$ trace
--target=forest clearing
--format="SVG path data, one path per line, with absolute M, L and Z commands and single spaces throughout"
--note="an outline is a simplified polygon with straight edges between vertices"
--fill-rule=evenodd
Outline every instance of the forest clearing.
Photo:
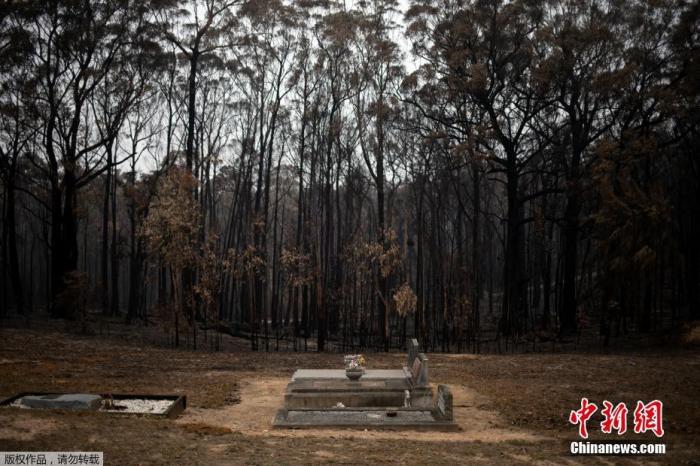
M 615 464 L 694 464 L 700 452 L 697 440 L 700 433 L 700 414 L 697 409 L 697 388 L 700 383 L 700 352 L 697 347 L 655 349 L 615 354 L 579 354 L 561 353 L 498 355 L 430 354 L 432 379 L 452 385 L 455 396 L 455 417 L 462 430 L 455 432 L 436 432 L 347 429 L 273 430 L 270 425 L 276 408 L 280 405 L 286 381 L 296 367 L 335 367 L 342 355 L 325 353 L 250 352 L 245 341 L 229 338 L 226 347 L 236 352 L 209 352 L 167 349 L 153 345 L 144 334 L 136 335 L 114 324 L 111 335 L 83 336 L 54 329 L 0 329 L 0 397 L 28 390 L 144 393 L 187 392 L 189 408 L 176 420 L 154 420 L 131 415 L 117 417 L 101 414 L 0 408 L 0 445 L 7 451 L 42 450 L 104 450 L 106 464 L 294 464 L 357 463 L 360 457 L 364 463 L 439 464 L 471 463 L 494 464 L 610 464 L 611 457 L 577 458 L 569 454 L 569 442 L 576 439 L 576 428 L 567 421 L 568 412 L 578 406 L 581 396 L 632 402 L 638 399 L 660 398 L 665 402 L 666 455 L 650 457 L 615 457 Z M 371 367 L 392 367 L 405 356 L 400 353 L 367 354 Z M 653 440 L 653 435 L 625 435 L 635 441 Z M 591 440 L 606 438 L 596 427 L 591 427 Z

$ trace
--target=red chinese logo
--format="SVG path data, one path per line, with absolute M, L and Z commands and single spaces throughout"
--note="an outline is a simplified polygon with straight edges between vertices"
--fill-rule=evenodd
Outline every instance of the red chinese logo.
M 615 429 L 619 435 L 623 435 L 627 430 L 627 416 L 628 410 L 625 403 L 620 403 L 613 408 L 613 404 L 606 400 L 603 403 L 604 407 L 601 412 L 605 418 L 601 423 L 601 431 L 604 433 L 610 433 Z
M 634 415 L 634 432 L 639 434 L 651 431 L 658 437 L 662 437 L 664 433 L 663 426 L 663 403 L 657 399 L 646 404 L 638 400 Z M 600 424 L 602 433 L 610 434 L 615 430 L 619 436 L 627 432 L 627 421 L 628 409 L 625 403 L 621 402 L 615 405 L 605 399 L 601 413 L 604 418 Z M 588 439 L 587 423 L 598 409 L 596 403 L 590 403 L 587 398 L 582 398 L 580 409 L 570 411 L 569 422 L 578 426 L 580 438 Z
M 644 433 L 650 430 L 658 437 L 662 437 L 664 433 L 662 422 L 662 416 L 663 404 L 660 400 L 655 400 L 645 405 L 642 401 L 638 401 L 634 414 L 634 433 Z
M 593 414 L 597 411 L 598 407 L 593 403 L 589 403 L 587 398 L 582 398 L 581 403 L 581 407 L 579 410 L 570 412 L 569 420 L 573 425 L 579 424 L 579 435 L 584 439 L 588 438 L 587 422 Z

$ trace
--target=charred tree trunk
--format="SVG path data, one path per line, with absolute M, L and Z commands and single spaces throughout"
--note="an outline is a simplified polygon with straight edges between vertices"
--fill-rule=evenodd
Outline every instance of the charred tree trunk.
M 576 277 L 578 257 L 578 244 L 579 228 L 578 219 L 580 208 L 577 195 L 573 194 L 567 197 L 567 206 L 565 212 L 563 272 L 562 301 L 559 307 L 560 333 L 563 335 L 570 335 L 576 332 Z
M 117 213 L 117 191 L 116 168 L 114 166 L 111 201 L 112 234 L 112 238 L 110 250 L 111 254 L 111 277 L 112 293 L 111 308 L 110 315 L 115 316 L 120 315 L 120 307 L 119 284 L 120 280 L 119 273 L 119 253 L 118 236 Z
M 519 197 L 519 176 L 516 166 L 516 154 L 511 150 L 509 154 L 510 165 L 507 170 L 507 200 L 508 210 L 507 214 L 504 277 L 504 294 L 502 306 L 502 314 L 500 324 L 500 330 L 504 335 L 509 336 L 516 334 L 520 331 L 525 310 L 523 301 L 524 295 L 522 277 L 522 230 L 521 203 Z
M 101 273 L 102 287 L 101 291 L 102 299 L 102 313 L 107 316 L 110 312 L 109 305 L 109 289 L 110 285 L 109 276 L 109 216 L 110 200 L 112 189 L 111 185 L 112 167 L 111 151 L 107 151 L 107 163 L 108 167 L 105 174 L 104 193 L 102 215 L 102 229 L 101 260 Z
M 3 231 L 3 236 L 5 236 L 3 243 L 3 258 L 8 266 L 7 271 L 12 285 L 12 289 L 15 300 L 16 312 L 23 315 L 25 311 L 24 304 L 24 294 L 19 265 L 17 245 L 16 199 L 15 179 L 17 159 L 17 154 L 15 153 L 12 158 L 8 171 L 5 202 L 5 223 Z

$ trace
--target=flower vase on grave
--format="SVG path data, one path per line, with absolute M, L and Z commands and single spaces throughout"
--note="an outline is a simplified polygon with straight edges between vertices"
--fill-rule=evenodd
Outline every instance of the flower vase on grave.
M 345 356 L 346 375 L 350 380 L 355 381 L 359 380 L 363 376 L 365 372 L 364 367 L 365 361 L 364 356 L 360 354 L 361 355 L 351 355 Z

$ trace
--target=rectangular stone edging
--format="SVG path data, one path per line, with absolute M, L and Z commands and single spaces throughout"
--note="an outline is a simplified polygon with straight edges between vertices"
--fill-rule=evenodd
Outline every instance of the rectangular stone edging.
M 104 398 L 111 398 L 115 400 L 138 399 L 142 399 L 173 400 L 171 405 L 164 413 L 136 413 L 122 412 L 117 410 L 111 411 L 80 411 L 87 412 L 104 414 L 131 415 L 173 419 L 179 416 L 186 408 L 186 395 L 182 394 L 176 395 L 164 395 L 150 394 L 146 395 L 132 394 L 99 394 Z M 7 406 L 11 404 L 15 401 L 25 396 L 65 395 L 73 394 L 66 392 L 22 392 L 0 401 L 0 406 Z M 29 408 L 32 409 L 44 409 L 42 408 Z
M 453 421 L 445 421 L 441 420 L 429 421 L 412 421 L 389 423 L 373 420 L 365 420 L 361 423 L 357 423 L 349 422 L 345 423 L 336 421 L 325 424 L 297 422 L 287 421 L 286 416 L 288 410 L 284 409 L 279 409 L 273 418 L 272 423 L 272 428 L 305 429 L 346 428 L 347 429 L 377 429 L 375 428 L 390 430 L 394 429 L 409 430 L 424 430 L 457 431 L 462 429 Z M 414 411 L 430 411 L 423 409 L 417 409 Z M 317 409 L 312 409 L 311 411 L 320 411 Z M 388 410 L 375 410 L 385 412 Z
M 334 421 L 322 424 L 314 423 L 308 423 L 296 421 L 287 421 L 287 413 L 290 411 L 313 412 L 325 411 L 336 412 L 345 412 L 349 411 L 364 412 L 378 412 L 385 413 L 388 411 L 420 411 L 433 413 L 433 410 L 422 408 L 399 408 L 390 407 L 386 408 L 333 408 L 327 409 L 307 408 L 293 409 L 289 410 L 284 408 L 279 409 L 273 418 L 272 423 L 272 428 L 325 428 L 329 427 L 360 428 L 377 427 L 390 429 L 393 428 L 404 428 L 408 429 L 415 428 L 419 429 L 423 428 L 441 430 L 461 430 L 458 424 L 452 420 L 447 420 L 435 419 L 432 421 L 411 421 L 387 423 L 376 420 L 363 420 L 361 424 L 350 421 L 346 422 L 347 423 Z

